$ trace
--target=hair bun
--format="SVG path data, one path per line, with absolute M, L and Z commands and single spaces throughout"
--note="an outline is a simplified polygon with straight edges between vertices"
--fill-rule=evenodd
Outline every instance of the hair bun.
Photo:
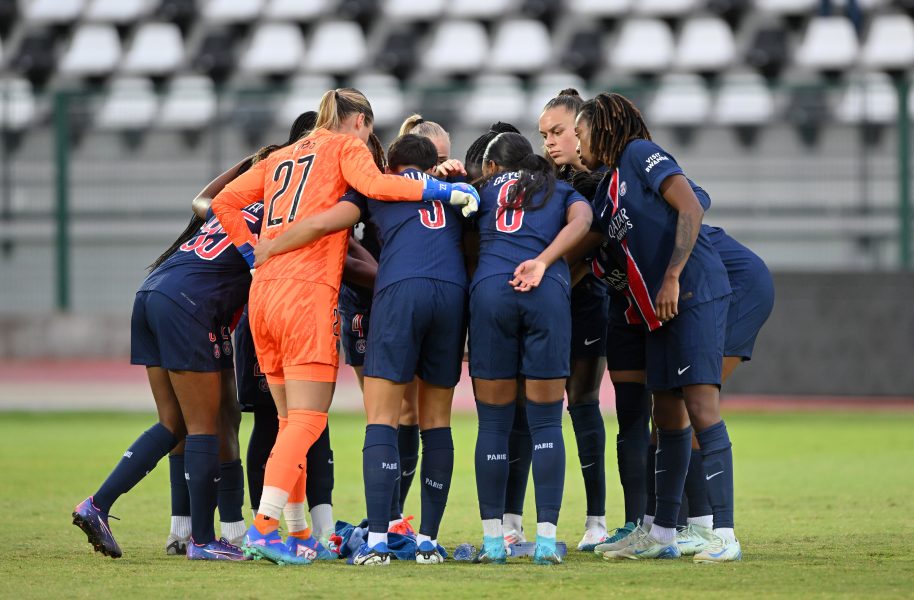
M 581 98 L 580 93 L 574 88 L 565 88 L 558 93 L 558 96 L 569 96 Z
M 493 133 L 521 133 L 516 127 L 511 124 L 499 121 L 500 122 L 493 123 L 490 128 L 489 131 Z

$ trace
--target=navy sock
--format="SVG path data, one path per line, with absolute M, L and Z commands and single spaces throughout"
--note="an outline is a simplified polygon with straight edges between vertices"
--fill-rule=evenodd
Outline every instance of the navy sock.
M 254 421 L 246 457 L 248 489 L 251 508 L 256 511 L 259 505 L 264 483 L 265 466 L 276 439 L 278 432 L 279 423 L 275 405 L 264 406 L 256 405 L 254 411 Z
M 645 465 L 645 496 L 646 500 L 644 508 L 644 514 L 652 516 L 656 515 L 656 482 L 654 473 L 656 465 L 656 455 L 657 445 L 650 444 L 647 449 Z
M 714 528 L 734 528 L 733 460 L 731 444 L 725 423 L 720 422 L 698 433 L 697 436 L 703 457 L 705 477 L 710 503 L 712 508 Z
M 334 485 L 334 472 L 333 453 L 330 442 L 329 424 L 309 449 L 307 456 L 306 473 L 306 495 L 309 509 L 322 504 L 332 504 L 332 493 Z
M 244 472 L 240 458 L 230 462 L 220 463 L 219 484 L 217 490 L 217 503 L 221 522 L 231 523 L 245 520 L 242 513 L 244 501 Z
M 482 403 L 477 400 L 476 405 L 478 417 L 478 432 L 475 450 L 475 460 L 476 482 L 481 520 L 502 519 L 504 514 L 506 485 L 508 476 L 508 440 L 514 419 L 515 402 L 504 405 L 490 405 Z
M 365 440 L 363 450 L 363 473 L 367 513 L 370 533 L 386 533 L 388 529 L 391 498 L 395 488 L 395 483 L 400 473 L 399 460 L 397 445 L 397 431 L 393 427 L 377 424 L 371 424 L 366 427 Z
M 443 427 L 421 431 L 422 447 L 421 484 L 421 520 L 419 533 L 437 540 L 439 527 L 446 507 L 454 466 L 454 451 L 451 427 Z
M 508 448 L 509 464 L 509 471 L 506 489 L 505 513 L 523 515 L 523 510 L 527 485 L 529 480 L 533 449 L 527 418 L 526 409 L 522 406 L 515 409 L 513 425 L 509 437 Z
M 184 454 L 169 455 L 169 468 L 171 499 L 171 516 L 190 516 L 190 502 L 189 493 L 186 480 L 184 474 Z
M 688 499 L 688 494 L 684 491 L 681 500 L 680 507 L 677 518 L 677 527 L 686 527 L 688 524 L 688 519 L 690 507 Z M 693 455 L 696 453 L 693 449 Z
M 682 430 L 664 430 L 658 429 L 658 448 L 655 461 L 655 482 L 657 506 L 654 524 L 664 527 L 672 528 L 676 526 L 681 502 L 691 449 L 692 427 L 688 427 Z
M 606 485 L 604 460 L 606 440 L 605 427 L 598 403 L 584 403 L 586 404 L 569 405 L 568 410 L 572 421 L 584 483 L 587 509 L 587 516 L 605 516 Z
M 400 456 L 401 470 L 401 475 L 399 483 L 398 508 L 398 516 L 403 513 L 405 502 L 419 462 L 419 456 L 420 434 L 418 425 L 400 425 L 398 431 L 398 448 Z
M 163 424 L 157 423 L 138 437 L 125 453 L 121 459 L 98 490 L 93 496 L 93 503 L 97 508 L 105 513 L 109 512 L 110 508 L 120 495 L 126 493 L 148 474 L 156 465 L 179 441 Z
M 648 449 L 650 445 L 650 426 L 651 394 L 642 383 L 623 382 L 614 384 L 616 399 L 616 415 L 619 429 L 616 439 L 617 462 L 620 480 L 623 489 L 625 522 L 637 523 L 643 519 L 648 500 L 647 495 L 648 481 L 653 481 L 653 465 L 649 478 L 647 474 Z M 654 511 L 652 502 L 650 512 Z
M 217 435 L 187 435 L 185 443 L 185 475 L 188 483 L 191 505 L 191 527 L 193 541 L 198 544 L 205 544 L 215 540 L 214 517 L 217 501 L 218 480 L 220 475 L 219 444 Z
M 563 400 L 547 403 L 536 403 L 528 400 L 526 408 L 533 444 L 533 474 L 537 513 L 537 522 L 557 524 L 563 493 L 565 470 L 565 451 L 562 433 L 562 410 Z
M 684 504 L 688 504 L 686 513 L 688 517 L 698 517 L 712 515 L 712 510 L 708 493 L 708 482 L 705 478 L 704 462 L 701 450 L 693 448 L 685 484 L 684 497 Z

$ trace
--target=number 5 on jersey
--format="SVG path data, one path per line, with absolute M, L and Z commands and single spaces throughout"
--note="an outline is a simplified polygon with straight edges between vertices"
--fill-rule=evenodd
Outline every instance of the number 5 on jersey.
M 268 216 L 266 226 L 270 227 L 281 226 L 285 219 L 281 216 L 273 216 L 277 214 L 287 213 L 286 222 L 293 222 L 296 216 L 301 198 L 316 155 L 310 154 L 294 160 L 286 160 L 277 165 L 273 175 L 273 181 L 282 181 L 282 187 L 270 198 Z M 286 212 L 287 198 L 286 193 L 298 174 L 294 195 Z

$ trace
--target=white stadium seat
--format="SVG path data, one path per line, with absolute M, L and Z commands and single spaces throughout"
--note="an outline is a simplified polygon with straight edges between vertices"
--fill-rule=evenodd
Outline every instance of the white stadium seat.
M 667 69 L 672 61 L 674 50 L 673 36 L 669 27 L 664 21 L 657 19 L 630 19 L 625 22 L 615 45 L 611 50 L 608 63 L 615 68 L 624 71 L 656 73 Z
M 32 23 L 63 23 L 75 21 L 80 15 L 84 7 L 85 0 L 32 0 L 21 3 L 23 20 Z
M 344 73 L 353 71 L 360 67 L 366 58 L 366 42 L 362 29 L 355 22 L 339 21 L 322 22 L 313 33 L 305 62 L 305 66 L 308 71 L 318 73 Z
M 754 73 L 744 73 L 725 76 L 722 80 L 714 111 L 714 117 L 717 122 L 726 125 L 744 126 L 757 125 L 762 125 L 769 122 L 774 114 L 774 103 L 773 96 L 764 79 L 761 75 Z
M 180 66 L 184 59 L 184 47 L 180 29 L 173 23 L 156 23 L 145 23 L 137 31 L 127 52 L 122 65 L 122 70 L 127 73 L 134 74 L 157 75 L 170 75 Z
M 852 23 L 845 17 L 818 17 L 811 20 L 801 43 L 796 52 L 795 61 L 799 66 L 820 70 L 839 70 L 847 68 L 855 62 L 858 52 L 858 42 Z
M 290 23 L 265 23 L 257 27 L 247 48 L 241 57 L 239 65 L 242 71 L 259 74 L 290 73 L 300 68 L 305 52 L 305 46 L 301 30 L 297 25 Z
M 648 109 L 649 120 L 659 125 L 686 126 L 697 125 L 706 121 L 710 113 L 711 103 L 710 94 L 704 82 L 700 76 L 691 74 L 672 74 L 663 77 L 654 98 L 650 103 Z
M 835 110 L 835 115 L 839 121 L 854 124 L 862 122 L 881 124 L 894 124 L 898 113 L 898 96 L 896 90 L 889 76 L 883 73 L 873 72 L 851 80 L 846 86 Z
M 95 22 L 107 22 L 123 24 L 136 21 L 150 12 L 152 5 L 152 0 L 93 0 L 86 10 L 83 16 L 85 20 Z
M 110 86 L 108 92 L 97 113 L 96 124 L 102 130 L 136 130 L 143 129 L 151 125 L 156 115 L 158 107 L 158 99 L 149 80 L 144 78 L 130 78 L 115 79 Z
M 217 104 L 212 82 L 208 77 L 192 75 L 190 76 L 180 76 L 173 79 L 163 100 L 157 123 L 159 126 L 170 129 L 200 129 L 207 125 L 216 114 Z
M 820 0 L 755 0 L 755 8 L 762 13 L 766 13 L 790 15 L 810 14 L 814 14 L 820 3 Z
M 498 27 L 493 37 L 490 66 L 493 71 L 504 72 L 529 73 L 540 70 L 548 64 L 552 55 L 552 46 L 549 32 L 544 24 L 540 21 L 523 19 L 524 20 L 508 20 L 501 23 Z
M 359 90 L 364 94 L 371 104 L 375 119 L 375 124 L 380 127 L 386 127 L 399 124 L 404 117 L 405 109 L 404 97 L 398 79 L 392 75 L 382 74 L 360 75 L 352 79 L 351 86 Z
M 512 123 L 518 123 L 523 118 L 526 105 L 526 99 L 521 82 L 517 77 L 504 75 L 482 75 L 474 80 L 462 108 L 462 117 L 464 125 L 476 127 L 486 127 L 497 120 Z
M 514 3 L 514 0 L 449 0 L 448 5 L 448 16 L 453 18 L 484 19 L 499 17 L 507 13 Z
M 421 3 L 414 0 L 385 0 L 382 7 L 385 18 L 389 19 L 396 22 L 428 21 L 437 19 L 442 16 L 446 7 L 446 0 L 423 0 Z
M 431 36 L 431 41 L 427 51 L 423 53 L 423 65 L 427 70 L 439 74 L 478 72 L 489 55 L 489 47 L 488 38 L 484 27 L 479 22 L 471 21 L 442 21 L 437 27 Z
M 596 18 L 615 17 L 627 13 L 632 5 L 634 0 L 571 0 L 568 7 L 571 13 L 580 16 L 592 18 Z
M 709 17 L 691 19 L 686 22 L 681 33 L 676 53 L 676 66 L 681 69 L 692 71 L 717 71 L 727 69 L 733 62 L 736 55 L 735 44 L 731 28 L 726 22 L 718 18 Z
M 264 0 L 209 0 L 204 7 L 202 13 L 205 20 L 211 23 L 247 23 L 255 20 L 260 14 L 263 8 Z M 306 5 L 310 0 L 301 2 Z
M 302 22 L 311 20 L 319 17 L 329 10 L 329 0 L 271 0 L 263 12 L 265 18 L 278 21 L 295 21 Z
M 532 81 L 531 88 L 528 98 L 526 115 L 523 121 L 531 123 L 537 122 L 547 102 L 556 96 L 565 88 L 576 88 L 584 99 L 588 98 L 585 86 L 586 82 L 579 76 L 569 73 L 546 73 L 537 77 Z
M 876 15 L 870 24 L 867 38 L 862 50 L 860 59 L 863 65 L 872 69 L 907 69 L 914 65 L 914 23 L 909 16 L 901 14 Z
M 77 29 L 71 38 L 70 43 L 59 64 L 58 69 L 63 75 L 80 76 L 96 76 L 109 74 L 113 71 L 120 59 L 122 50 L 120 40 L 116 30 L 112 25 L 102 24 L 83 24 Z
M 633 3 L 634 13 L 645 16 L 672 17 L 685 15 L 699 7 L 699 0 L 639 0 Z
M 318 76 L 298 76 L 291 80 L 289 91 L 280 105 L 278 116 L 279 122 L 285 126 L 290 126 L 297 117 L 302 113 L 310 110 L 317 111 L 321 97 L 326 91 L 336 88 L 335 80 L 329 76 L 316 75 Z
M 28 80 L 20 78 L 0 79 L 0 128 L 16 131 L 22 130 L 34 120 L 36 111 L 35 100 L 31 84 Z

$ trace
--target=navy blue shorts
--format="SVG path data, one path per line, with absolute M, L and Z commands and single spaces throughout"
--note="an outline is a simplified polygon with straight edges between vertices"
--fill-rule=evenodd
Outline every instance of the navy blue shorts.
M 247 309 L 245 309 L 235 329 L 235 371 L 238 400 L 243 412 L 253 412 L 256 406 L 274 404 L 265 375 L 261 372 L 257 358 L 248 320 Z
M 730 297 L 726 296 L 707 302 L 701 303 L 681 312 L 672 320 L 646 336 L 646 376 L 647 386 L 651 391 L 678 390 L 684 386 L 702 384 L 720 385 L 725 341 L 725 336 Z
M 774 303 L 774 287 L 772 277 L 766 267 L 757 271 L 749 286 L 741 290 L 739 294 L 732 295 L 729 306 L 726 329 L 726 338 L 724 356 L 741 357 L 744 362 L 750 360 L 758 333 L 771 314 Z
M 571 342 L 571 359 L 591 358 L 595 359 L 605 355 L 607 346 L 606 331 L 608 317 L 609 299 L 606 284 L 592 276 L 587 276 L 572 289 L 571 296 L 571 311 L 572 319 Z
M 627 324 L 624 314 L 629 302 L 622 298 L 614 297 L 610 299 L 609 314 L 606 337 L 607 341 L 606 357 L 607 361 L 607 369 L 611 371 L 643 371 L 646 367 L 646 340 L 647 330 L 643 324 Z
M 466 327 L 464 312 L 466 304 L 466 288 L 456 284 L 425 278 L 410 278 L 389 285 L 376 294 L 373 303 L 373 312 L 383 317 L 376 320 L 368 335 L 368 348 L 364 368 L 365 376 L 381 378 L 400 383 L 410 383 L 415 376 L 432 385 L 443 387 L 454 387 L 460 379 Z
M 357 293 L 344 286 L 340 290 L 339 304 L 341 341 L 344 353 L 345 363 L 351 366 L 360 367 L 364 365 L 367 347 L 367 342 L 372 304 L 370 298 L 363 298 Z
M 531 379 L 554 379 L 568 377 L 570 369 L 571 313 L 568 289 L 550 277 L 544 277 L 539 287 L 524 293 L 514 291 L 507 283 L 507 276 L 491 276 L 477 283 L 471 292 L 470 301 L 469 356 L 471 377 L 489 380 L 515 379 L 519 374 Z
M 143 365 L 178 371 L 213 372 L 232 369 L 233 348 L 229 324 L 215 321 L 207 327 L 165 295 L 154 291 L 140 291 L 136 295 L 131 318 L 131 364 Z

